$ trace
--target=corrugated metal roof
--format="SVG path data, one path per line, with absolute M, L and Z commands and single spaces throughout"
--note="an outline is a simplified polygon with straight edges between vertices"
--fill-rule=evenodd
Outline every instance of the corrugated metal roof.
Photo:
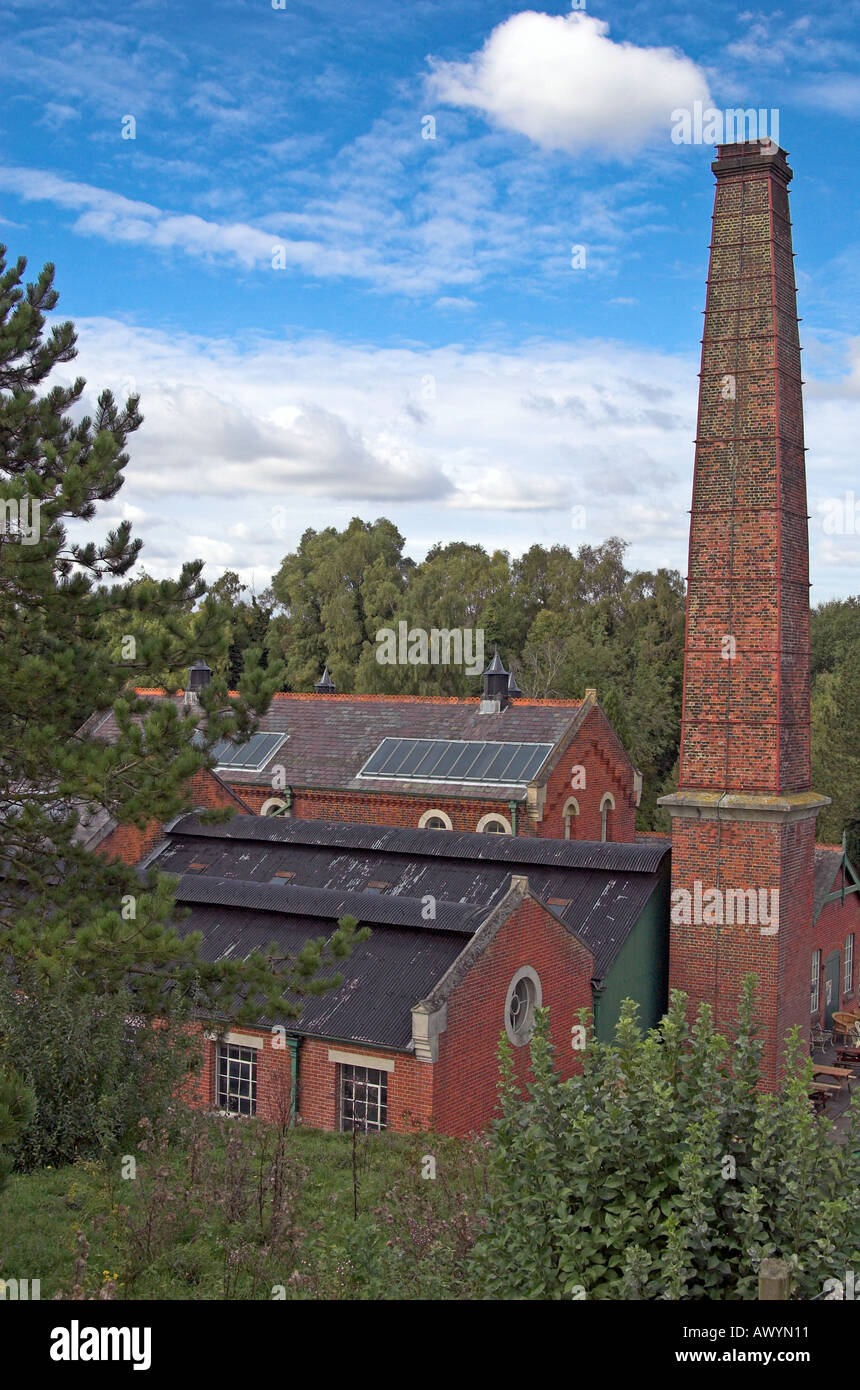
M 195 874 L 182 876 L 176 894 L 177 901 L 187 904 L 212 904 L 253 909 L 259 912 L 286 914 L 292 917 L 313 917 L 327 922 L 329 927 L 342 916 L 353 916 L 360 924 L 404 926 L 423 931 L 449 931 L 471 936 L 487 913 L 485 909 L 455 902 L 434 903 L 435 918 L 424 917 L 423 899 L 375 892 L 347 892 L 286 882 L 278 885 Z
M 531 892 L 588 945 L 595 958 L 595 978 L 604 978 L 654 891 L 669 848 L 668 842 L 639 845 L 602 844 L 413 830 L 260 817 L 237 817 L 223 825 L 201 826 L 195 817 L 184 817 L 153 864 L 168 874 L 186 875 L 194 863 L 207 877 L 267 885 L 279 874 L 289 874 L 291 884 L 320 889 L 372 899 L 378 911 L 380 902 L 402 898 L 414 902 L 433 897 L 438 915 L 445 903 L 489 912 L 509 890 L 512 874 L 526 875 Z M 364 893 L 373 884 L 380 891 Z
M 424 931 L 388 925 L 372 932 L 368 940 L 357 944 L 346 961 L 336 963 L 335 972 L 344 976 L 341 986 L 323 995 L 306 997 L 299 1019 L 260 1019 L 263 1026 L 282 1021 L 290 1033 L 407 1049 L 411 1042 L 411 1008 L 431 991 L 465 947 L 461 931 Z M 234 906 L 195 904 L 177 929 L 183 936 L 195 931 L 202 934 L 201 956 L 206 960 L 246 958 L 254 949 L 265 952 L 272 942 L 285 955 L 296 955 L 310 938 L 331 934 L 331 919 L 278 914 Z
M 370 825 L 281 817 L 237 816 L 223 824 L 201 826 L 198 817 L 187 814 L 171 826 L 171 834 L 262 843 L 324 846 L 450 859 L 466 859 L 515 865 L 535 865 L 634 873 L 656 871 L 671 848 L 670 841 L 616 842 L 567 841 L 553 838 L 500 835 Z

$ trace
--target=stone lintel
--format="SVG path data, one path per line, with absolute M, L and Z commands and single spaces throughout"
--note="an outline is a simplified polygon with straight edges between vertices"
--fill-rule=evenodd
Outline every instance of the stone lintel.
M 786 823 L 816 817 L 830 802 L 830 798 L 811 792 L 773 794 L 709 791 L 691 789 L 677 791 L 660 798 L 657 804 L 665 807 L 671 817 L 729 821 L 752 821 L 776 823 Z

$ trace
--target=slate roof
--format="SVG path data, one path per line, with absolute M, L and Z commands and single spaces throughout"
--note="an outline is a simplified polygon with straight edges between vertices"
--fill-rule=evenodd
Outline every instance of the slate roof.
M 813 888 L 814 904 L 813 921 L 817 920 L 829 893 L 838 890 L 837 877 L 843 862 L 847 862 L 847 881 L 858 882 L 857 873 L 850 861 L 846 861 L 843 849 L 829 846 L 816 846 L 814 853 L 814 869 Z
M 843 858 L 841 851 L 820 848 L 816 847 L 814 854 L 814 866 L 813 889 L 814 905 L 813 920 L 817 920 L 827 895 L 831 891 Z
M 277 694 L 259 723 L 260 732 L 287 733 L 287 739 L 263 768 L 253 772 L 230 769 L 230 783 L 271 786 L 271 767 L 284 765 L 287 786 L 401 792 L 419 795 L 479 797 L 488 795 L 485 786 L 476 783 L 402 782 L 389 779 L 358 778 L 358 772 L 385 737 L 400 737 L 536 743 L 564 746 L 592 705 L 586 701 L 517 700 L 498 714 L 479 714 L 480 699 L 289 694 Z M 79 732 L 110 741 L 118 732 L 111 712 L 92 716 Z M 490 784 L 495 800 L 524 800 L 526 793 L 523 784 Z M 184 697 L 142 690 L 149 699 L 172 699 L 181 715 Z M 547 779 L 556 759 L 551 755 L 534 780 L 539 786 Z
M 418 904 L 429 895 L 437 902 L 437 913 L 459 906 L 478 910 L 475 925 L 499 903 L 510 887 L 511 875 L 526 875 L 530 890 L 595 955 L 594 979 L 601 980 L 622 948 L 658 882 L 670 846 L 668 841 L 634 844 L 581 842 L 357 825 L 334 822 L 242 816 L 222 825 L 202 826 L 196 816 L 184 816 L 168 828 L 168 839 L 151 862 L 157 870 L 182 877 L 183 887 L 195 875 L 216 880 L 223 894 L 226 880 L 238 885 L 266 885 L 271 893 L 284 893 L 284 874 L 288 885 L 327 891 L 350 903 L 350 912 L 361 921 L 372 921 L 386 899 Z

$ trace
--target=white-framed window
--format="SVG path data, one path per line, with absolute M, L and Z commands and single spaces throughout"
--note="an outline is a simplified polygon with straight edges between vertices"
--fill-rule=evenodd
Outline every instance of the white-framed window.
M 528 965 L 518 970 L 512 979 L 508 988 L 505 1003 L 505 1028 L 508 1039 L 514 1046 L 522 1046 L 530 1041 L 534 1029 L 535 1015 L 542 1003 L 542 989 L 540 979 L 535 970 Z
M 821 949 L 812 952 L 811 976 L 810 1013 L 813 1014 L 817 1013 L 819 1009 L 821 962 Z
M 847 935 L 845 940 L 844 963 L 843 993 L 850 994 L 853 988 L 854 937 L 853 933 Z
M 341 1063 L 339 1085 L 339 1117 L 341 1131 L 377 1132 L 387 1129 L 388 1077 L 387 1071 Z
M 607 791 L 602 798 L 600 803 L 601 823 L 601 841 L 606 842 L 609 837 L 609 813 L 615 811 L 615 804 L 613 795 Z
M 577 798 L 571 797 L 566 802 L 562 810 L 564 830 L 564 837 L 567 841 L 571 839 L 571 828 L 572 820 L 579 816 L 580 810 Z
M 222 1042 L 216 1049 L 216 1105 L 221 1110 L 241 1115 L 255 1116 L 257 1105 L 257 1048 Z
M 429 809 L 422 814 L 419 820 L 418 828 L 426 828 L 447 830 L 451 831 L 453 827 L 451 819 L 444 811 L 437 809 Z
M 266 816 L 283 815 L 287 809 L 287 804 L 282 798 L 272 797 L 263 802 L 260 808 L 260 814 Z
M 510 821 L 503 815 L 496 813 L 489 813 L 481 817 L 476 826 L 477 833 L 512 834 L 512 827 Z

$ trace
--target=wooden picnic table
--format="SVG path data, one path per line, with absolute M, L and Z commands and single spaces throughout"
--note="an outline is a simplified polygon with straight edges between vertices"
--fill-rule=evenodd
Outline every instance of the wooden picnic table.
M 814 1064 L 814 1076 L 820 1076 L 831 1077 L 840 1085 L 846 1084 L 850 1094 L 850 1081 L 854 1078 L 851 1068 L 827 1066 L 818 1064 Z
M 839 1087 L 830 1082 L 820 1082 L 814 1081 L 811 1083 L 810 1096 L 814 1109 L 818 1114 L 824 1111 L 827 1098 L 839 1094 Z
M 849 1062 L 855 1064 L 860 1063 L 860 1046 L 842 1045 L 836 1045 L 837 1060 L 841 1063 Z

